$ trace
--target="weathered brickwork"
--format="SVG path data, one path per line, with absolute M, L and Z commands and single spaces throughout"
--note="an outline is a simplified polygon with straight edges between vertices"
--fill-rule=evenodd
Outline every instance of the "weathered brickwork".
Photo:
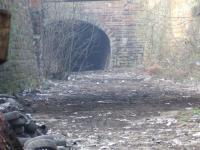
M 8 61 L 0 67 L 0 93 L 5 92 L 15 92 L 27 88 L 36 86 L 38 82 L 38 72 L 35 54 L 35 52 L 33 40 L 33 35 L 31 23 L 31 20 L 29 16 L 29 13 L 27 5 L 28 5 L 28 1 L 26 0 L 0 0 L 0 8 L 2 9 L 6 9 L 10 11 L 12 16 L 11 23 L 11 29 L 9 46 Z
M 76 3 L 68 2 L 60 2 L 44 0 L 41 5 L 42 5 L 44 14 L 44 25 L 48 25 L 48 24 L 53 22 L 62 20 L 66 21 L 73 18 L 79 20 L 87 22 L 96 26 L 104 31 L 108 37 L 110 41 L 111 53 L 109 63 L 109 68 L 118 67 L 132 67 L 138 64 L 140 64 L 143 57 L 143 41 L 140 34 L 136 31 L 139 26 L 141 29 L 144 24 L 144 17 L 141 17 L 141 15 L 144 10 L 143 0 L 131 0 L 109 1 L 92 1 L 74 2 Z M 39 0 L 32 0 L 32 7 L 39 7 Z
M 199 59 L 199 53 L 194 57 L 193 52 L 198 52 L 199 46 L 199 42 L 194 39 L 199 39 L 197 34 L 194 38 L 194 35 L 199 33 L 199 28 L 195 29 L 194 26 L 198 26 L 198 16 L 192 16 L 193 9 L 194 5 L 189 5 L 195 2 L 192 0 L 125 0 L 114 1 L 110 0 L 104 1 L 82 1 L 70 2 L 70 0 L 55 0 L 51 1 L 47 0 L 31 0 L 31 7 L 37 10 L 36 12 L 42 10 L 42 25 L 45 27 L 54 22 L 62 21 L 66 22 L 71 19 L 80 20 L 96 26 L 105 32 L 110 41 L 111 53 L 108 66 L 111 68 L 116 67 L 133 67 L 139 64 L 143 64 L 147 66 L 154 64 L 160 64 L 165 67 L 169 64 L 169 68 L 176 66 L 177 67 L 181 65 L 185 67 L 185 60 L 189 60 L 188 65 L 192 62 Z M 41 36 L 37 33 L 37 38 Z

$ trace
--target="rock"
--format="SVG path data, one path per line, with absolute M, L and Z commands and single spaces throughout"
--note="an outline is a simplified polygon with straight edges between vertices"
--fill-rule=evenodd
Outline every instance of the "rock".
M 184 109 L 188 110 L 192 110 L 194 108 L 190 107 L 187 107 Z
M 194 137 L 200 137 L 200 132 L 198 132 L 192 135 Z
M 156 144 L 159 144 L 163 141 L 160 140 L 156 140 Z
M 182 142 L 178 139 L 173 139 L 172 141 L 174 144 L 175 145 L 181 146 L 182 144 Z
M 107 146 L 104 146 L 100 147 L 100 150 L 106 150 L 111 149 Z
M 195 122 L 196 122 L 200 123 L 200 115 L 193 115 L 190 119 L 190 121 Z

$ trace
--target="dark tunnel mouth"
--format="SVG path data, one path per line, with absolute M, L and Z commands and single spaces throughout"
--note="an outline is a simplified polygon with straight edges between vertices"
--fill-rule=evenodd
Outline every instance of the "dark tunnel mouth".
M 86 26 L 89 28 L 81 34 L 86 35 L 86 39 L 85 36 L 81 36 L 78 45 L 82 45 L 82 43 L 91 37 L 90 33 L 93 32 L 93 35 L 94 37 L 91 43 L 88 47 L 87 58 L 86 58 L 84 63 L 78 62 L 72 70 L 73 72 L 82 71 L 102 70 L 104 70 L 108 64 L 108 62 L 110 55 L 110 41 L 108 37 L 104 31 L 96 26 L 93 25 L 85 22 L 81 21 L 79 25 L 80 26 Z
M 61 58 L 63 54 L 65 58 L 69 58 L 69 53 L 67 49 L 72 46 L 72 49 L 70 55 L 71 59 L 71 63 L 68 62 L 67 66 L 63 71 L 67 72 L 68 71 L 75 72 L 84 71 L 103 70 L 110 64 L 108 64 L 110 57 L 111 49 L 110 45 L 110 41 L 106 33 L 101 29 L 95 25 L 89 23 L 84 21 L 76 20 L 77 21 L 72 20 L 69 20 L 65 21 L 60 21 L 51 23 L 46 26 L 44 34 L 45 35 L 44 40 L 44 45 L 48 45 L 48 42 L 50 42 L 52 50 L 53 53 L 59 47 L 57 43 L 64 40 L 62 39 L 67 37 L 67 38 L 66 42 L 61 46 L 59 46 L 63 48 L 59 49 L 59 55 Z M 53 62 L 58 61 L 61 66 L 63 65 L 62 60 L 61 62 L 58 56 L 58 59 Z M 54 29 L 59 29 L 57 28 L 62 27 L 62 31 L 56 31 L 55 33 Z M 73 39 L 72 41 L 71 34 L 69 37 L 69 33 L 73 31 Z M 48 48 L 47 46 L 47 52 L 45 53 L 49 53 Z M 53 38 L 52 38 L 52 34 L 55 37 Z M 64 37 L 63 34 L 67 34 Z M 50 37 L 53 39 L 49 40 Z M 54 33 L 51 32 L 54 31 Z M 73 42 L 73 47 L 72 45 Z

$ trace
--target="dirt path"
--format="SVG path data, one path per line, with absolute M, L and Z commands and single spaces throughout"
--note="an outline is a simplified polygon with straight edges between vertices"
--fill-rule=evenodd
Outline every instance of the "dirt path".
M 89 72 L 78 75 L 72 75 L 69 81 L 48 81 L 48 88 L 40 90 L 40 92 L 26 96 L 27 98 L 36 100 L 33 106 L 35 110 L 34 116 L 37 121 L 44 122 L 51 127 L 51 133 L 59 133 L 64 135 L 71 140 L 76 141 L 78 149 L 89 150 L 109 149 L 118 150 L 182 150 L 200 150 L 200 105 L 198 84 L 187 81 L 183 83 L 177 83 L 170 80 L 160 79 L 155 79 L 148 75 L 141 72 L 128 72 L 120 71 L 116 72 Z

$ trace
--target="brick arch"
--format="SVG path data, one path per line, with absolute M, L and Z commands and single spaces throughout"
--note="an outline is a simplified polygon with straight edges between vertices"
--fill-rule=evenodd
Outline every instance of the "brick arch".
M 106 68 L 104 69 L 109 69 L 113 67 L 114 65 L 115 67 L 115 60 L 116 62 L 115 55 L 115 54 L 117 50 L 116 39 L 113 32 L 112 32 L 110 28 L 103 24 L 103 22 L 101 22 L 96 19 L 91 19 L 91 18 L 89 19 L 85 17 L 81 18 L 78 18 L 78 20 L 86 22 L 91 24 L 94 25 L 100 29 L 105 32 L 108 37 L 110 41 L 110 55 L 108 63 Z
M 106 26 L 102 23 L 94 19 L 89 19 L 85 17 L 79 18 L 81 17 L 75 17 L 75 20 L 77 20 L 85 22 L 91 24 L 95 26 L 101 30 L 108 36 L 110 43 L 110 55 L 105 69 L 109 69 L 114 67 L 112 66 L 115 66 L 116 58 L 115 59 L 115 54 L 117 50 L 116 39 L 113 32 Z M 65 21 L 69 19 L 67 18 L 60 20 L 59 19 L 49 20 L 47 23 L 46 21 L 46 25 L 50 24 L 54 22 L 61 21 Z

